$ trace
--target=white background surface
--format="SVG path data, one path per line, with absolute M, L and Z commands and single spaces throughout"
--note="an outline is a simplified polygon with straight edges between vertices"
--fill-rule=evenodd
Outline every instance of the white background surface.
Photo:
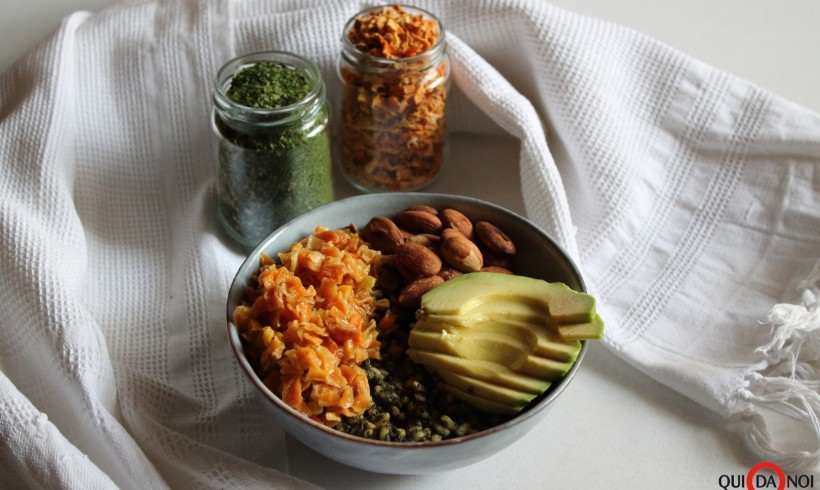
M 718 489 L 720 475 L 745 475 L 754 461 L 745 453 L 740 442 L 719 417 L 631 368 L 600 345 L 594 345 L 577 376 L 545 422 L 510 448 L 475 467 L 427 477 L 401 477 L 370 475 L 326 461 L 324 473 L 316 475 L 313 452 L 293 441 L 289 447 L 292 473 L 329 488 L 454 488 L 473 472 L 487 472 L 484 488 L 631 489 Z M 695 57 L 747 79 L 786 98 L 820 112 L 820 0 L 558 0 L 552 3 L 580 13 L 605 19 L 640 30 Z M 0 0 L 0 72 L 4 70 L 57 27 L 62 17 L 76 10 L 100 10 L 112 0 Z M 447 177 L 461 172 L 447 172 L 431 191 L 475 190 L 478 195 L 520 212 L 523 208 L 515 174 L 488 193 L 478 185 L 482 180 L 481 170 L 472 169 L 469 182 L 458 182 Z M 472 141 L 463 137 L 453 140 L 454 162 L 472 160 L 471 155 L 480 155 L 482 159 L 506 158 L 517 150 L 511 141 Z M 543 465 L 534 469 L 522 463 L 522 457 L 542 438 L 553 441 L 551 452 L 539 458 Z

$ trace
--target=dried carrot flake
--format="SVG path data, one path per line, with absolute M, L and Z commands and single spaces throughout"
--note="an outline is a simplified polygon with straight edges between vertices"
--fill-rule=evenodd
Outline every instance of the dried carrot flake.
M 356 416 L 364 412 L 372 402 L 366 376 L 359 364 L 379 354 L 376 325 L 373 315 L 375 308 L 374 288 L 376 280 L 370 273 L 371 265 L 381 254 L 369 248 L 359 235 L 346 230 L 330 230 L 318 227 L 314 234 L 292 245 L 286 252 L 279 254 L 279 264 L 267 257 L 262 258 L 255 288 L 249 288 L 244 303 L 234 309 L 234 321 L 247 344 L 261 379 L 290 406 L 313 419 L 330 426 L 336 425 L 344 417 Z
M 400 6 L 383 6 L 356 17 L 346 35 L 350 44 L 355 50 L 352 61 L 343 55 L 339 71 L 344 82 L 340 129 L 340 159 L 346 174 L 356 184 L 371 190 L 397 190 L 418 188 L 432 181 L 442 167 L 446 134 L 444 112 L 449 73 L 449 61 L 444 54 L 443 34 L 437 19 L 409 12 Z M 373 57 L 389 63 L 375 62 L 367 57 Z

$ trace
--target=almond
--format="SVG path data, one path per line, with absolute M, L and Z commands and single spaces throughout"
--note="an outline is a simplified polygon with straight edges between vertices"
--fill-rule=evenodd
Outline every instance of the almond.
M 404 243 L 396 248 L 396 263 L 398 267 L 419 276 L 430 276 L 438 274 L 442 266 L 442 262 L 436 253 L 429 248 L 421 244 L 415 243 Z
M 376 249 L 385 254 L 394 254 L 397 246 L 403 243 L 404 237 L 396 224 L 388 218 L 383 216 L 379 216 L 371 219 L 361 231 L 361 236 Z
M 481 242 L 490 250 L 497 253 L 510 255 L 514 255 L 516 251 L 515 246 L 511 239 L 501 230 L 497 226 L 485 221 L 480 221 L 475 224 L 475 232 Z
M 400 292 L 398 300 L 401 305 L 407 308 L 419 308 L 421 301 L 421 297 L 428 291 L 434 287 L 445 282 L 442 278 L 436 275 L 417 279 L 409 284 Z
M 394 263 L 394 268 L 398 276 L 398 283 L 396 289 L 400 289 L 405 285 L 421 277 L 416 273 L 410 270 L 409 270 L 400 263 Z
M 401 227 L 415 234 L 423 234 L 425 233 L 438 234 L 442 227 L 442 223 L 438 216 L 425 211 L 411 210 L 399 212 L 396 218 L 396 223 Z
M 455 229 L 451 228 L 446 228 L 441 231 L 440 237 L 441 241 L 447 240 L 448 239 L 454 236 L 461 236 L 465 238 L 463 234 L 459 231 Z
M 473 239 L 473 223 L 462 213 L 454 209 L 448 208 L 442 211 L 440 216 L 443 228 L 451 228 L 460 232 L 469 239 Z
M 438 275 L 446 281 L 455 277 L 462 275 L 462 272 L 452 267 L 448 266 L 443 266 Z
M 424 205 L 418 205 L 407 208 L 406 211 L 421 211 L 429 213 L 434 215 L 438 215 L 439 213 L 437 209 L 433 207 Z
M 480 270 L 483 265 L 483 257 L 477 245 L 459 233 L 452 235 L 441 243 L 440 250 L 441 256 L 449 265 L 462 272 L 475 272 Z
M 429 248 L 433 248 L 437 246 L 440 241 L 440 236 L 433 234 L 417 234 L 405 238 L 405 243 L 417 243 Z
M 492 272 L 506 274 L 513 275 L 512 271 L 506 268 L 498 266 L 485 266 L 480 269 L 481 272 Z

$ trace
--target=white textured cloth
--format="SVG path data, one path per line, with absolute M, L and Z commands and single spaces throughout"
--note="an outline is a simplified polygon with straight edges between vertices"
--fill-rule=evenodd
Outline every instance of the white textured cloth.
M 145 1 L 120 3 L 96 15 L 75 13 L 50 37 L 0 78 L 0 440 L 0 465 L 5 483 L 16 486 L 80 488 L 297 487 L 305 485 L 282 472 L 287 449 L 282 432 L 267 423 L 225 346 L 224 309 L 227 287 L 243 256 L 220 239 L 213 212 L 214 163 L 209 144 L 209 100 L 212 78 L 219 66 L 233 55 L 264 49 L 292 50 L 318 62 L 332 91 L 340 28 L 364 4 L 344 1 Z M 816 462 L 818 455 L 820 277 L 820 116 L 631 31 L 534 2 L 494 0 L 462 2 L 420 1 L 418 5 L 439 14 L 448 30 L 456 91 L 448 118 L 452 132 L 507 131 L 521 140 L 520 178 L 528 216 L 558 238 L 578 260 L 607 324 L 606 345 L 639 369 L 735 423 L 755 454 L 796 469 Z M 815 438 L 806 451 L 786 452 L 768 435 L 768 412 L 787 414 Z

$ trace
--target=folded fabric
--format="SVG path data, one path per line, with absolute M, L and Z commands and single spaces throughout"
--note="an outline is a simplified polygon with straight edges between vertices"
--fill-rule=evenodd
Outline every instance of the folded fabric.
M 0 284 L 4 292 L 0 300 L 0 460 L 11 484 L 66 488 L 118 486 L 125 488 L 269 486 L 295 488 L 308 485 L 287 475 L 287 450 L 281 430 L 266 423 L 242 375 L 225 350 L 223 301 L 243 254 L 224 241 L 214 219 L 213 172 L 209 122 L 211 79 L 220 65 L 237 54 L 271 48 L 297 52 L 315 60 L 332 86 L 341 25 L 363 5 L 350 1 L 145 1 L 122 2 L 95 15 L 80 12 L 67 18 L 58 31 L 0 77 Z M 437 0 L 417 4 L 440 15 L 448 31 L 456 92 L 447 117 L 452 132 L 508 132 L 520 140 L 521 188 L 529 217 L 558 239 L 578 261 L 607 323 L 606 345 L 635 367 L 733 422 L 757 455 L 794 469 L 817 463 L 820 452 L 818 373 L 820 299 L 820 116 L 626 28 L 572 14 L 541 2 L 482 0 L 465 4 Z M 768 430 L 772 411 L 786 415 L 812 436 L 802 450 L 787 450 Z

